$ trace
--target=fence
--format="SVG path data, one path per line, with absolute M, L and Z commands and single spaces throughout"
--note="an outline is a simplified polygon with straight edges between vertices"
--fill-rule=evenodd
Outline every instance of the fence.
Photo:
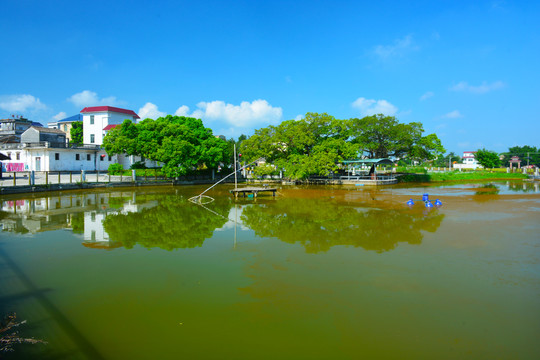
M 130 175 L 121 174 L 117 175 L 113 175 L 107 172 L 91 171 L 70 172 L 62 171 L 45 171 L 39 172 L 35 171 L 15 172 L 2 172 L 0 179 L 0 186 L 4 187 L 63 184 L 92 183 L 92 184 L 101 183 L 124 183 L 127 185 L 131 183 L 140 182 L 151 183 L 203 181 L 217 181 L 225 177 L 225 174 L 194 174 L 171 178 L 163 176 L 159 176 L 157 170 L 150 170 L 138 171 L 132 170 Z

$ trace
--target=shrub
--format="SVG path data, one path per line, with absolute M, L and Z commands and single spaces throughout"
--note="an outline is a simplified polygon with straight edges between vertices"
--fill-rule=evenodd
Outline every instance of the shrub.
M 119 164 L 110 164 L 108 168 L 109 173 L 112 175 L 118 175 L 122 173 L 123 173 L 124 169 L 123 170 L 123 165 Z

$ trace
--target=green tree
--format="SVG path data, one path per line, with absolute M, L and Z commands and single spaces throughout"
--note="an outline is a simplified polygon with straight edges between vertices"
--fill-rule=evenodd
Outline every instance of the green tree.
M 540 149 L 533 146 L 524 145 L 526 146 L 518 146 L 510 147 L 507 153 L 504 153 L 503 166 L 509 166 L 509 160 L 514 156 L 518 156 L 522 162 L 521 166 L 527 165 L 527 160 L 529 161 L 529 165 L 535 165 L 540 166 Z
M 479 149 L 476 153 L 475 157 L 479 164 L 483 166 L 485 168 L 492 168 L 499 167 L 501 162 L 499 156 L 496 152 L 488 150 L 484 149 Z
M 146 119 L 136 125 L 127 119 L 119 126 L 111 130 L 104 139 L 103 145 L 108 154 L 123 154 L 143 156 L 148 159 L 164 163 L 162 171 L 168 176 L 173 177 L 184 175 L 200 168 L 215 168 L 226 159 L 228 152 L 227 142 L 213 135 L 211 129 L 205 128 L 200 119 L 167 115 L 154 120 Z
M 338 165 L 342 160 L 355 156 L 358 149 L 357 145 L 347 141 L 348 135 L 346 122 L 335 118 L 327 114 L 307 113 L 303 119 L 285 121 L 278 125 L 256 130 L 254 135 L 242 142 L 241 147 L 242 154 L 249 160 L 254 160 L 258 158 L 265 158 L 268 163 L 272 163 L 280 169 L 284 169 L 287 177 L 295 179 L 301 179 L 313 174 L 322 175 L 327 175 L 338 170 Z
M 418 160 L 430 160 L 445 152 L 445 150 L 436 134 L 430 134 L 426 136 L 422 136 L 424 130 L 422 124 L 418 122 L 413 122 L 408 124 L 400 123 L 394 116 L 377 115 L 367 116 L 361 119 L 354 118 L 349 120 L 350 124 L 350 135 L 352 142 L 358 144 L 362 152 L 366 153 L 369 158 L 383 158 L 392 157 L 402 158 L 406 156 Z
M 70 143 L 76 145 L 82 145 L 83 143 L 83 122 L 81 121 L 77 121 L 72 123 L 72 125 L 70 129 L 70 136 L 71 140 Z

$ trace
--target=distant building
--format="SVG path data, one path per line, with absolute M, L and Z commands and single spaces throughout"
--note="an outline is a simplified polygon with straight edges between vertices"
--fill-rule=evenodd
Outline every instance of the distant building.
M 120 125 L 124 120 L 128 119 L 135 122 L 140 118 L 135 112 L 131 110 L 107 106 L 97 106 L 95 107 L 85 107 L 81 112 L 83 119 L 83 143 L 86 144 L 102 145 L 103 141 L 105 128 L 110 125 Z
M 12 115 L 11 118 L 4 119 L 0 119 L 0 143 L 19 143 L 21 134 L 25 131 L 32 126 L 42 127 L 43 124 L 29 120 L 21 116 Z
M 66 134 L 64 131 L 56 129 L 40 127 L 30 126 L 26 131 L 21 134 L 21 143 L 42 143 L 47 142 L 53 147 L 65 147 L 66 143 Z
M 83 115 L 81 114 L 77 114 L 64 119 L 60 120 L 56 122 L 49 122 L 48 125 L 49 128 L 53 128 L 61 130 L 65 132 L 66 133 L 66 137 L 68 141 L 71 141 L 71 133 L 70 131 L 74 122 L 82 122 L 83 120 Z
M 454 164 L 453 168 L 460 169 L 473 169 L 482 168 L 482 165 L 479 164 L 475 157 L 476 151 L 464 151 L 463 154 L 462 160 L 462 164 Z

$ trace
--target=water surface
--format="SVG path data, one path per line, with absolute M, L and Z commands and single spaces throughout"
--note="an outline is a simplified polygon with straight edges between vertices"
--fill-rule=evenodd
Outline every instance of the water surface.
M 224 185 L 209 194 L 217 200 L 202 207 L 186 200 L 206 189 L 198 186 L 62 193 L 3 198 L 0 216 L 0 308 L 3 312 L 16 311 L 19 318 L 28 320 L 20 334 L 47 340 L 50 344 L 19 347 L 13 358 L 128 358 L 261 359 L 454 358 L 487 359 L 497 358 L 530 359 L 540 355 L 540 265 L 540 192 L 536 183 L 475 183 L 433 187 L 281 187 L 277 196 L 233 200 Z M 444 202 L 440 208 L 426 208 L 421 201 L 410 207 L 404 204 L 410 198 L 420 200 L 424 192 Z

